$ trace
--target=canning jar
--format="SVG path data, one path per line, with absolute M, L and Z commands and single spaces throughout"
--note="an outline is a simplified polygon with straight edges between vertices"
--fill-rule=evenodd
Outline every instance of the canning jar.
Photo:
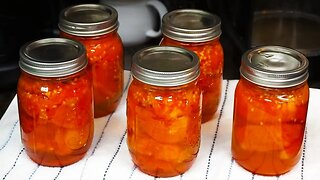
M 202 96 L 200 88 L 196 85 L 199 74 L 199 62 L 196 54 L 184 49 L 176 47 L 159 46 L 157 47 L 151 47 L 138 51 L 133 57 L 133 63 L 131 71 L 133 78 L 128 91 L 127 102 L 127 123 L 128 137 L 127 141 L 129 150 L 133 161 L 138 168 L 143 172 L 153 176 L 162 177 L 174 176 L 183 173 L 189 169 L 197 155 L 200 143 L 201 111 L 201 100 Z
M 206 122 L 213 118 L 214 115 L 217 110 L 220 100 L 222 84 L 224 58 L 223 49 L 219 39 L 221 34 L 221 29 L 220 27 L 221 21 L 219 17 L 213 14 L 201 10 L 191 9 L 178 9 L 165 14 L 162 21 L 162 29 L 163 37 L 159 45 L 181 46 L 194 52 L 198 55 L 200 62 L 200 67 L 201 71 L 198 83 L 199 86 L 203 92 L 202 119 L 202 123 Z
M 117 32 L 118 26 L 118 15 L 115 9 L 107 5 L 89 4 L 82 4 L 69 7 L 61 11 L 59 22 L 60 35 L 63 37 L 74 39 L 79 41 L 84 44 L 87 51 L 87 55 L 93 78 L 94 102 L 94 114 L 95 118 L 107 115 L 116 110 L 122 94 L 124 77 L 123 66 L 123 51 L 124 53 L 122 42 Z
M 91 74 L 87 67 L 87 61 L 84 46 L 78 42 L 72 40 L 61 38 L 49 38 L 35 41 L 28 43 L 21 47 L 19 65 L 21 70 L 21 74 L 18 81 L 17 92 L 19 116 L 20 121 L 22 142 L 29 157 L 34 161 L 39 164 L 47 166 L 63 166 L 71 164 L 78 161 L 85 155 L 91 144 L 93 137 L 94 128 L 92 79 Z
M 308 106 L 309 94 L 309 88 L 307 83 L 308 73 L 308 60 L 300 53 L 292 49 L 278 46 L 265 46 L 261 47 L 257 47 L 244 53 L 240 70 L 241 77 L 236 87 L 235 92 L 232 137 L 232 154 L 236 162 L 243 167 L 253 173 L 264 175 L 280 175 L 291 170 L 299 160 L 301 156 L 301 149 L 303 141 Z

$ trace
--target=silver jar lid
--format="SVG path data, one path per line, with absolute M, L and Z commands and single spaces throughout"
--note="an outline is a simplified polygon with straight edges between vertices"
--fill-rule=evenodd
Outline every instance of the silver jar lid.
M 242 55 L 242 61 L 240 69 L 240 73 L 244 78 L 253 83 L 263 86 L 268 87 L 283 88 L 295 86 L 300 84 L 304 82 L 308 79 L 308 61 L 306 57 L 301 53 L 293 49 L 279 46 L 262 46 L 249 50 Z
M 97 4 L 80 4 L 82 5 L 77 5 L 66 8 L 60 12 L 60 14 L 58 26 L 60 30 L 73 35 L 80 36 L 96 36 L 106 34 L 111 32 L 117 29 L 119 25 L 118 22 L 118 15 L 117 11 L 113 8 L 107 5 Z
M 179 9 L 170 12 L 164 15 L 162 21 L 162 33 L 166 36 L 170 38 L 178 41 L 187 42 L 204 42 L 212 40 L 220 36 L 221 34 L 221 21 L 219 17 L 215 15 L 205 11 L 194 9 Z
M 88 62 L 86 56 L 86 52 L 84 47 L 80 42 L 69 39 L 61 38 L 47 38 L 27 43 L 20 48 L 20 58 L 19 65 L 22 70 L 30 74 L 41 77 L 62 77 L 66 76 L 71 75 L 80 71 L 86 67 Z
M 170 87 L 183 85 L 193 81 L 199 77 L 200 71 L 199 59 L 195 53 L 180 47 L 162 46 L 156 46 L 152 47 L 145 48 L 135 53 L 133 57 L 133 62 L 131 70 L 132 75 L 137 79 L 142 82 L 148 84 L 158 86 Z

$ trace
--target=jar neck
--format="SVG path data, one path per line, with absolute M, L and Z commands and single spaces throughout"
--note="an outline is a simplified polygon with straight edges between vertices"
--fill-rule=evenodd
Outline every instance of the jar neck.
M 67 33 L 61 30 L 60 31 L 60 36 L 63 37 L 69 38 L 84 39 L 101 39 L 114 36 L 119 36 L 117 30 L 104 34 L 95 36 L 81 36 Z
M 195 80 L 186 84 L 177 86 L 158 86 L 152 85 L 145 83 L 134 77 L 133 78 L 133 83 L 137 85 L 141 86 L 148 89 L 160 91 L 177 90 L 186 88 L 192 86 L 197 86 L 198 79 Z
M 44 81 L 50 81 L 57 80 L 62 81 L 75 78 L 79 76 L 83 76 L 83 75 L 87 76 L 91 76 L 91 73 L 89 73 L 89 68 L 88 66 L 86 67 L 80 71 L 70 75 L 59 77 L 45 77 L 33 75 L 29 73 L 22 70 L 21 69 L 20 76 L 26 77 L 30 79 L 40 79 Z
M 283 87 L 279 88 L 269 87 L 256 84 L 253 82 L 252 82 L 241 76 L 239 81 L 244 84 L 244 85 L 248 87 L 248 89 L 255 88 L 263 89 L 268 90 L 277 90 L 292 89 L 296 89 L 300 88 L 304 86 L 308 86 L 307 80 L 302 83 L 295 86 L 287 87 Z
M 185 46 L 200 45 L 206 45 L 220 43 L 220 36 L 216 37 L 213 39 L 209 41 L 200 42 L 186 41 L 177 40 L 171 37 L 163 35 L 163 37 L 160 43 L 160 44 L 167 43 L 173 44 L 177 44 Z

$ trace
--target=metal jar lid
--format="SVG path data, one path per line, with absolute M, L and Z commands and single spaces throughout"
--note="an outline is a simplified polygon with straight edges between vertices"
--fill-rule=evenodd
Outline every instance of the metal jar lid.
M 301 53 L 293 49 L 279 46 L 262 46 L 249 50 L 243 54 L 242 59 L 242 63 L 240 69 L 240 73 L 244 78 L 253 83 L 263 86 L 267 87 L 282 88 L 290 87 L 298 85 L 304 82 L 308 79 L 308 61 L 306 57 Z
M 219 17 L 215 15 L 205 11 L 194 9 L 179 9 L 170 12 L 164 15 L 162 21 L 162 33 L 166 36 L 170 38 L 178 41 L 187 42 L 204 42 L 212 40 L 220 36 L 221 34 L 221 21 Z
M 82 5 L 77 5 L 66 8 L 60 12 L 60 14 L 58 26 L 61 31 L 74 35 L 79 36 L 97 36 L 109 33 L 116 30 L 119 26 L 118 19 L 118 15 L 117 11 L 113 8 L 107 5 L 97 4 L 80 4 Z
M 41 77 L 62 77 L 66 76 L 71 75 L 80 71 L 86 67 L 88 62 L 86 56 L 86 52 L 84 47 L 80 42 L 69 39 L 61 38 L 47 38 L 27 43 L 20 48 L 20 58 L 19 65 L 22 70 L 30 74 Z
M 158 86 L 170 87 L 183 85 L 193 81 L 198 78 L 200 73 L 200 69 L 199 60 L 196 54 L 190 51 L 183 48 L 178 47 L 164 46 L 156 46 L 143 49 L 135 53 L 133 57 L 133 62 L 131 70 L 132 75 L 137 79 L 142 82 L 148 84 Z

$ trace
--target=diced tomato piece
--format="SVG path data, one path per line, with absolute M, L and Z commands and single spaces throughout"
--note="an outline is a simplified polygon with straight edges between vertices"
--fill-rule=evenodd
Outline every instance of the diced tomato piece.
M 297 87 L 278 89 L 267 88 L 257 86 L 241 78 L 235 92 L 233 129 L 232 140 L 232 150 L 233 156 L 240 165 L 255 173 L 266 175 L 277 175 L 282 174 L 290 170 L 298 161 L 301 155 L 301 149 L 304 133 L 307 111 L 309 94 L 308 85 L 305 83 Z

